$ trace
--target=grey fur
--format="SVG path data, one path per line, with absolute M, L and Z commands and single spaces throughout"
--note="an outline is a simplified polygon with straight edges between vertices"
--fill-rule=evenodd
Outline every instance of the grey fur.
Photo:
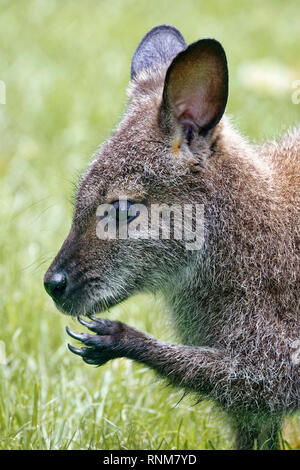
M 152 29 L 147 33 L 139 44 L 133 56 L 131 64 L 131 79 L 134 79 L 141 71 L 150 69 L 159 66 L 163 63 L 170 63 L 173 58 L 181 51 L 186 48 L 187 45 L 181 33 L 177 29 L 170 25 L 160 25 Z
M 76 351 L 87 363 L 102 364 L 113 358 L 125 356 L 147 365 L 173 384 L 203 396 L 212 398 L 230 414 L 237 432 L 237 448 L 253 448 L 255 439 L 260 447 L 275 448 L 278 444 L 278 431 L 283 414 L 300 408 L 300 387 L 299 364 L 292 361 L 293 342 L 299 338 L 300 328 L 299 289 L 300 285 L 299 260 L 299 185 L 300 129 L 296 128 L 277 142 L 269 142 L 260 147 L 251 145 L 234 130 L 226 117 L 207 132 L 194 132 L 191 144 L 186 142 L 183 124 L 170 118 L 166 127 L 160 120 L 164 82 L 169 63 L 158 64 L 155 59 L 156 67 L 141 70 L 131 83 L 126 115 L 110 139 L 104 144 L 83 176 L 78 189 L 74 219 L 69 236 L 45 276 L 45 282 L 61 269 L 68 273 L 69 285 L 57 304 L 62 311 L 72 315 L 97 313 L 140 291 L 162 292 L 170 307 L 182 344 L 165 344 L 123 323 L 95 320 L 91 327 L 96 336 L 82 336 L 82 341 L 89 347 Z M 205 244 L 200 252 L 186 252 L 183 242 L 174 240 L 127 240 L 105 241 L 98 240 L 95 233 L 95 209 L 100 203 L 113 201 L 124 195 L 135 201 L 205 204 Z

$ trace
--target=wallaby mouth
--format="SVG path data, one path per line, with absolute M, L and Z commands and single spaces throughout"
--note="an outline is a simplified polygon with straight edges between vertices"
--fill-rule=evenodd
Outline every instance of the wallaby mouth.
M 112 294 L 111 289 L 106 289 L 102 287 L 97 287 L 93 280 L 82 283 L 78 287 L 74 286 L 72 281 L 65 271 L 56 271 L 54 272 L 49 268 L 44 278 L 44 286 L 46 291 L 53 300 L 56 307 L 60 312 L 66 315 L 77 316 L 88 316 L 106 311 L 128 298 L 131 293 L 124 293 L 120 295 L 116 293 Z

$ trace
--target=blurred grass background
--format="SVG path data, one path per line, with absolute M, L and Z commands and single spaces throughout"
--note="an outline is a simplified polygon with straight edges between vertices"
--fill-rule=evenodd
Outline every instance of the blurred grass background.
M 232 448 L 233 436 L 225 416 L 207 401 L 194 406 L 193 398 L 185 398 L 176 406 L 183 392 L 164 387 L 149 370 L 124 359 L 114 361 L 99 369 L 88 366 L 67 351 L 66 323 L 76 329 L 75 322 L 57 312 L 42 286 L 43 274 L 66 236 L 71 222 L 73 185 L 99 143 L 108 136 L 122 114 L 126 100 L 125 90 L 128 84 L 131 55 L 142 37 L 154 24 L 169 23 L 179 28 L 189 42 L 205 37 L 215 37 L 223 43 L 228 56 L 230 72 L 230 97 L 227 111 L 241 131 L 255 141 L 276 137 L 299 120 L 300 105 L 291 104 L 292 81 L 300 78 L 299 0 L 243 0 L 237 1 L 165 0 L 88 0 L 84 1 L 26 0 L 18 1 L 0 0 L 0 79 L 6 83 L 6 104 L 0 104 L 0 306 L 1 320 L 0 339 L 6 350 L 6 360 L 0 366 L 0 449 L 187 449 Z M 114 309 L 110 315 L 166 340 L 175 339 L 160 300 L 139 296 Z M 300 446 L 299 417 L 294 415 L 286 424 L 284 435 L 292 448 Z

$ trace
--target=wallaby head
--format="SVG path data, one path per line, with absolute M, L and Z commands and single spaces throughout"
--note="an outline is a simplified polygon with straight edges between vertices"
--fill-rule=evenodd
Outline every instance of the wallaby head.
M 182 204 L 191 202 L 193 191 L 197 193 L 196 201 L 204 204 L 209 195 L 215 155 L 222 146 L 222 118 L 226 105 L 228 93 L 228 75 L 226 57 L 221 44 L 213 39 L 202 39 L 187 46 L 180 32 L 172 26 L 164 25 L 154 28 L 145 36 L 135 51 L 131 65 L 131 82 L 129 88 L 129 101 L 124 118 L 111 137 L 104 143 L 82 178 L 77 192 L 74 217 L 70 233 L 45 276 L 45 287 L 60 309 L 67 313 L 75 314 L 96 312 L 114 304 L 141 290 L 159 290 L 174 272 L 183 267 L 189 255 L 180 240 L 101 240 L 96 233 L 97 220 L 96 211 L 100 204 L 114 204 L 118 212 L 122 211 L 117 201 L 128 200 L 126 209 L 133 203 L 142 203 L 149 207 L 154 203 Z M 124 222 L 130 224 L 129 218 Z

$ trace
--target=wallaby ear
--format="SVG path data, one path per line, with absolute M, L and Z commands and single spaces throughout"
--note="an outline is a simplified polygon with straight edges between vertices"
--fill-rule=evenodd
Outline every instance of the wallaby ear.
M 194 129 L 199 131 L 204 130 L 208 130 L 215 126 L 220 120 L 225 110 L 228 96 L 228 72 L 226 56 L 222 45 L 217 41 L 213 39 L 202 39 L 190 45 L 176 56 L 169 67 L 166 75 L 163 94 L 162 112 L 162 118 L 170 119 L 170 114 L 185 127 Z
M 154 66 L 164 63 L 169 64 L 174 57 L 181 51 L 186 48 L 187 45 L 180 31 L 170 25 L 161 25 L 153 28 L 147 33 L 139 44 L 133 56 L 131 66 L 131 79 L 134 79 L 138 75 L 141 70 L 150 69 Z

